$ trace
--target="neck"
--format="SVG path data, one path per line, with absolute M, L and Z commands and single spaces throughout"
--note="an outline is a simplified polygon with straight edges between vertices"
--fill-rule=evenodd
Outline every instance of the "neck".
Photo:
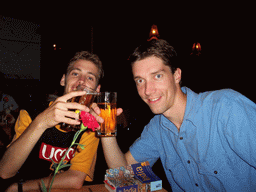
M 177 127 L 178 131 L 179 131 L 182 124 L 185 113 L 187 97 L 187 95 L 182 92 L 181 89 L 179 89 L 176 95 L 175 101 L 172 107 L 169 112 L 163 115 L 167 118 Z

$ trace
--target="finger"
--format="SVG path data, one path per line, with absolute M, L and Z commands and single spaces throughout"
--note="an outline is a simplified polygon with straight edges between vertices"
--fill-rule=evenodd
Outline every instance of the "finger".
M 58 110 L 52 111 L 46 110 L 37 116 L 38 121 L 42 122 L 39 124 L 41 125 L 45 128 L 49 128 L 54 126 L 60 123 L 74 124 L 79 125 L 80 123 L 80 121 L 75 119 L 79 119 L 79 114 L 74 113 L 76 112 L 62 110 Z
M 63 115 L 66 119 L 67 118 L 78 120 L 80 119 L 80 117 L 79 113 L 77 113 L 73 111 L 65 111 L 67 112 L 63 113 Z
M 117 111 L 117 116 L 121 115 L 123 111 L 123 109 L 122 108 L 118 108 Z
M 74 119 L 69 118 L 65 117 L 67 118 L 63 119 L 62 123 L 64 123 L 74 125 L 80 125 L 81 123 L 81 121 Z
M 90 110 L 90 113 L 95 117 L 97 122 L 99 123 L 103 123 L 104 121 L 104 119 L 97 114 L 94 110 Z
M 95 117 L 98 123 L 102 124 L 103 122 L 104 124 L 104 119 L 102 117 L 98 116 L 96 117 Z
M 66 102 L 70 99 L 74 97 L 81 96 L 86 94 L 86 91 L 74 91 L 69 93 L 68 93 L 64 95 L 63 96 L 58 98 L 57 100 L 60 101 Z
M 74 102 L 69 102 L 64 104 L 67 110 L 76 110 L 88 112 L 90 111 L 90 109 L 84 105 Z
M 100 110 L 100 109 L 96 103 L 93 103 L 91 107 L 91 111 L 92 110 L 97 114 L 99 115 L 101 111 Z
M 72 111 L 67 111 L 64 113 L 62 113 L 62 118 L 61 122 L 64 123 L 77 125 L 81 124 L 81 121 L 79 120 L 80 118 L 79 114 Z

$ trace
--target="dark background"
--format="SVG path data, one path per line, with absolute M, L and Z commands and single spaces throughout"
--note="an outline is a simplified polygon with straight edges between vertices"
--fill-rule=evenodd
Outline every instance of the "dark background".
M 37 2 L 37 5 L 14 4 L 1 6 L 1 14 L 6 16 L 33 22 L 41 25 L 37 32 L 41 35 L 41 67 L 40 80 L 13 80 L 8 83 L 17 84 L 47 93 L 51 93 L 57 89 L 60 96 L 63 92 L 59 84 L 60 79 L 68 62 L 75 52 L 83 50 L 92 51 L 92 41 L 93 43 L 93 52 L 97 54 L 103 62 L 105 73 L 105 77 L 102 83 L 102 91 L 118 91 L 118 106 L 129 111 L 130 116 L 129 123 L 131 122 L 129 134 L 127 134 L 127 128 L 123 129 L 125 134 L 131 137 L 127 141 L 122 148 L 126 149 L 140 133 L 145 125 L 150 119 L 152 115 L 147 106 L 142 102 L 137 93 L 132 77 L 127 59 L 134 49 L 143 41 L 147 40 L 152 24 L 157 25 L 161 39 L 167 40 L 177 51 L 182 72 L 182 84 L 197 92 L 201 92 L 226 88 L 231 88 L 240 92 L 252 100 L 256 101 L 254 94 L 255 38 L 255 13 L 252 9 L 252 1 L 240 2 L 199 2 L 195 3 L 159 2 L 136 3 L 128 2 L 117 3 L 101 2 L 92 3 L 88 2 L 80 3 L 70 1 L 63 4 Z M 202 49 L 200 56 L 191 56 L 192 45 L 197 42 L 201 43 Z M 53 51 L 53 44 L 57 44 L 57 50 Z M 20 95 L 13 94 L 19 100 Z
M 252 10 L 252 4 L 247 2 L 241 3 L 203 3 L 199 2 L 195 3 L 159 3 L 136 4 L 130 3 L 84 3 L 48 4 L 40 3 L 36 6 L 20 5 L 16 4 L 2 7 L 1 15 L 33 22 L 41 25 L 37 31 L 41 36 L 41 64 L 40 83 L 43 88 L 52 92 L 57 88 L 62 95 L 62 89 L 59 85 L 59 81 L 64 71 L 66 65 L 75 52 L 83 50 L 91 50 L 93 40 L 93 52 L 99 55 L 104 64 L 105 77 L 102 83 L 102 90 L 119 91 L 119 103 L 124 108 L 132 106 L 138 98 L 130 71 L 130 67 L 127 59 L 132 52 L 141 42 L 147 39 L 152 25 L 156 24 L 160 34 L 160 38 L 165 39 L 174 47 L 178 54 L 183 75 L 182 79 L 183 85 L 188 87 L 197 92 L 226 88 L 232 88 L 253 99 L 251 92 L 253 85 L 254 66 L 255 62 L 253 56 L 255 52 L 255 15 Z M 190 57 L 192 45 L 198 41 L 202 47 L 202 54 L 198 57 Z M 57 44 L 57 50 L 53 51 L 53 44 Z

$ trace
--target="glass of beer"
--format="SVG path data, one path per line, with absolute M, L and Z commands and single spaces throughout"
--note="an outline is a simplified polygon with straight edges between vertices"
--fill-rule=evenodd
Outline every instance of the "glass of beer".
M 95 98 L 98 93 L 93 89 L 89 87 L 83 86 L 85 85 L 78 85 L 78 86 L 75 91 L 86 91 L 86 94 L 84 95 L 71 98 L 68 102 L 76 102 L 83 105 L 88 106 L 86 107 L 90 108 Z M 80 125 L 72 125 L 64 123 L 62 123 L 61 128 L 66 131 L 75 131 L 80 129 Z M 80 111 L 77 112 L 80 113 Z
M 97 104 L 100 109 L 101 112 L 99 116 L 103 118 L 104 120 L 104 122 L 100 124 L 100 129 L 97 130 L 97 136 L 102 137 L 116 136 L 117 134 L 117 128 L 116 113 L 117 93 L 115 92 L 101 92 L 97 97 Z
M 71 100 L 71 102 L 76 102 L 83 105 L 88 106 L 86 107 L 90 108 L 95 98 L 98 93 L 93 89 L 92 88 L 80 85 L 76 88 L 76 91 L 86 91 L 86 94 L 81 96 L 73 97 Z

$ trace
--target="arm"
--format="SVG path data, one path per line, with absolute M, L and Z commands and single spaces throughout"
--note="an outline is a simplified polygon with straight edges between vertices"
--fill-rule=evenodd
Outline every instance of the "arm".
M 7 179 L 14 176 L 23 164 L 31 151 L 38 140 L 44 131 L 43 129 L 37 129 L 38 123 L 36 120 L 31 123 L 19 138 L 11 143 L 9 147 L 6 151 L 3 157 L 0 162 L 0 175 L 3 179 Z
M 86 174 L 79 171 L 70 170 L 63 172 L 56 175 L 54 180 L 52 188 L 69 188 L 80 189 L 83 185 Z M 41 179 L 36 179 L 38 180 L 30 180 L 23 183 L 23 191 L 40 190 L 42 184 Z M 13 183 L 7 190 L 7 192 L 10 191 L 17 191 L 18 189 L 18 185 L 17 183 Z M 50 176 L 42 179 L 47 187 L 49 188 L 52 177 Z
M 125 154 L 121 151 L 119 147 L 117 142 L 116 137 L 102 137 L 101 140 L 103 150 L 106 161 L 109 168 L 113 168 L 127 165 L 137 163 L 137 162 L 129 151 Z M 100 114 L 100 110 L 96 103 L 93 103 L 91 109 L 90 113 L 94 115 L 96 119 L 99 123 L 103 123 L 105 121 L 98 115 Z M 120 108 L 118 108 L 117 111 L 117 116 L 118 116 L 124 111 Z
M 102 137 L 101 139 L 103 150 L 107 164 L 109 168 L 113 168 L 127 165 L 134 164 L 140 162 L 149 161 L 150 165 L 153 166 L 153 165 L 157 160 L 160 156 L 159 143 L 160 134 L 157 134 L 160 132 L 159 127 L 161 127 L 157 124 L 159 121 L 158 117 L 152 119 L 148 125 L 144 127 L 144 129 L 141 135 L 130 147 L 129 151 L 125 154 L 123 154 L 119 147 L 117 143 L 116 137 Z
M 131 164 L 138 163 L 134 158 L 130 152 L 129 150 L 125 155 L 122 151 L 121 151 L 117 143 L 116 137 L 103 137 L 101 139 L 103 150 L 106 161 L 109 168 L 113 168 L 117 167 L 124 166 Z
M 69 111 L 69 109 L 77 109 L 85 111 L 89 111 L 86 107 L 77 103 L 71 103 L 65 102 L 75 96 L 82 95 L 85 93 L 81 91 L 82 92 L 72 92 L 63 96 L 59 98 L 49 107 L 35 118 L 35 119 L 26 129 L 22 134 L 22 135 L 12 142 L 7 150 L 4 155 L 0 162 L 0 177 L 6 179 L 14 176 L 21 167 L 26 160 L 31 151 L 45 130 L 58 124 L 61 122 L 64 122 L 68 124 L 75 124 L 77 125 L 81 123 L 76 120 L 72 120 L 71 118 L 79 119 L 79 115 L 72 111 Z

